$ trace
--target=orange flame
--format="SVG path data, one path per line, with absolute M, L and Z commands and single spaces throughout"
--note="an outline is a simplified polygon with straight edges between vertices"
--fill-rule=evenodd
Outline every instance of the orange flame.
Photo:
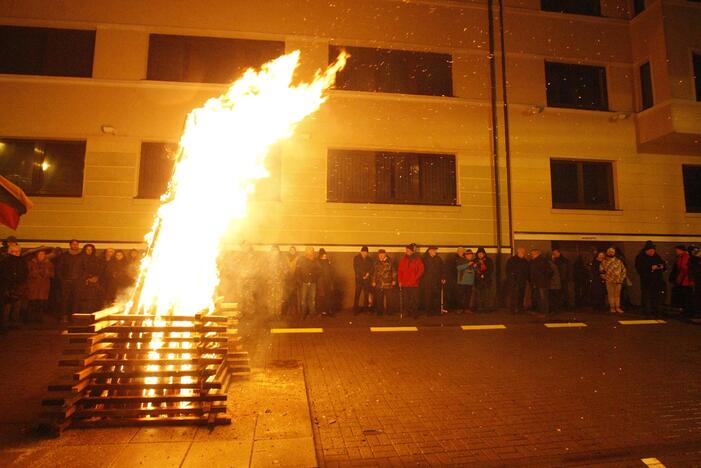
M 344 67 L 347 56 L 344 52 L 324 72 L 318 71 L 312 82 L 292 86 L 293 75 L 299 63 L 300 51 L 295 51 L 268 63 L 258 72 L 250 69 L 221 96 L 207 101 L 203 107 L 194 110 L 189 114 L 180 144 L 179 156 L 168 191 L 162 198 L 153 229 L 146 239 L 150 243 L 149 255 L 141 262 L 141 289 L 126 309 L 138 313 L 193 315 L 203 310 L 212 308 L 214 295 L 219 282 L 217 266 L 221 240 L 233 224 L 241 223 L 246 214 L 248 197 L 258 179 L 268 176 L 264 163 L 271 146 L 291 136 L 296 125 L 307 116 L 316 111 L 326 99 L 325 93 L 335 80 L 336 73 Z

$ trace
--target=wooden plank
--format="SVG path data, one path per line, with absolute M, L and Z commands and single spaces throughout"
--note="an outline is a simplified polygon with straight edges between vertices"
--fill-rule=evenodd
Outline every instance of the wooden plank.
M 86 405 L 101 404 L 118 405 L 136 403 L 134 404 L 159 403 L 197 402 L 226 401 L 227 395 L 218 395 L 204 394 L 202 395 L 193 395 L 189 396 L 185 395 L 161 396 L 118 396 L 96 397 L 85 397 L 80 399 L 76 403 L 80 408 Z
M 196 389 L 201 388 L 206 390 L 213 389 L 218 389 L 222 387 L 221 382 L 200 382 L 198 378 L 191 383 L 164 383 L 148 384 L 144 383 L 106 384 L 91 384 L 88 386 L 88 390 L 107 391 L 111 390 L 128 391 L 138 391 L 151 389 L 162 390 Z
M 137 367 L 151 365 L 165 366 L 170 365 L 178 366 L 189 365 L 197 366 L 202 365 L 218 364 L 222 362 L 223 358 L 199 358 L 197 357 L 193 359 L 134 359 L 130 360 L 114 359 L 98 359 L 94 361 L 94 365 L 101 366 L 114 366 Z

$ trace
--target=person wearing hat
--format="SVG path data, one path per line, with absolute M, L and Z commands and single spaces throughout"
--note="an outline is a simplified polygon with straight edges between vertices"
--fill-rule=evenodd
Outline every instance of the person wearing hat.
M 685 316 L 689 316 L 693 315 L 693 291 L 694 283 L 689 271 L 690 261 L 690 256 L 685 245 L 681 245 L 675 246 L 676 259 L 669 276 L 669 281 L 672 285 L 672 293 L 671 302 L 673 306 L 681 308 Z
M 441 296 L 441 289 L 446 282 L 443 263 L 442 259 L 438 255 L 437 250 L 437 246 L 428 246 L 427 253 L 423 258 L 424 266 L 423 282 L 424 288 L 424 304 L 426 308 L 427 315 L 431 316 L 436 315 L 440 315 L 442 311 Z
M 424 265 L 422 261 L 416 253 L 416 245 L 412 243 L 406 246 L 405 251 L 405 255 L 401 260 L 398 269 L 398 282 L 400 289 L 401 310 L 402 315 L 406 315 L 414 318 L 418 318 L 419 283 L 424 273 Z
M 478 247 L 476 254 L 476 269 L 475 286 L 474 290 L 475 294 L 475 303 L 477 312 L 486 312 L 490 307 L 490 294 L 494 267 L 492 261 L 487 255 L 486 250 L 482 247 Z
M 622 285 L 626 278 L 627 274 L 625 266 L 620 258 L 616 257 L 616 249 L 613 247 L 609 247 L 606 252 L 606 258 L 600 263 L 600 271 L 603 276 L 606 286 L 608 301 L 611 313 L 624 313 L 620 303 Z
M 385 313 L 391 314 L 390 305 L 390 298 L 392 290 L 397 285 L 397 272 L 387 254 L 385 249 L 379 249 L 377 261 L 374 264 L 374 270 L 372 278 L 372 286 L 374 291 L 376 312 L 379 317 Z
M 353 310 L 356 314 L 360 312 L 369 310 L 372 306 L 372 292 L 371 290 L 372 276 L 374 272 L 373 260 L 369 255 L 369 250 L 367 246 L 362 246 L 360 253 L 355 256 L 353 261 L 353 265 L 355 276 L 355 290 L 354 295 Z
M 658 315 L 665 287 L 663 273 L 667 267 L 666 263 L 656 251 L 656 246 L 652 241 L 647 240 L 642 249 L 637 256 L 635 262 L 636 271 L 640 277 L 642 302 L 643 309 L 646 314 L 654 316 Z

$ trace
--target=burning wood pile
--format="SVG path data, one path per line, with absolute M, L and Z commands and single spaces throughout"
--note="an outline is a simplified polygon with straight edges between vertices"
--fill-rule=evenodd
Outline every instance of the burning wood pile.
M 64 380 L 49 388 L 56 396 L 46 399 L 45 425 L 59 429 L 66 426 L 98 426 L 130 424 L 225 423 L 230 421 L 226 413 L 226 390 L 231 377 L 248 371 L 246 355 L 239 350 L 235 334 L 237 317 L 235 312 L 214 301 L 219 283 L 218 261 L 223 240 L 244 224 L 249 194 L 253 192 L 257 180 L 268 176 L 265 161 L 272 146 L 293 135 L 296 125 L 319 108 L 326 99 L 326 92 L 345 63 L 346 53 L 308 83 L 292 84 L 299 61 L 299 50 L 265 64 L 259 72 L 249 70 L 220 97 L 211 99 L 188 115 L 167 192 L 163 196 L 152 230 L 146 237 L 149 247 L 141 266 L 137 287 L 123 305 L 95 313 L 73 316 L 79 322 L 67 329 L 68 346 L 60 365 L 70 370 Z
M 246 376 L 250 372 L 247 353 L 242 351 L 236 331 L 237 313 L 230 304 L 222 304 L 213 312 L 204 311 L 193 316 L 168 315 L 155 320 L 149 315 L 124 314 L 124 307 L 115 307 L 91 314 L 77 314 L 77 323 L 66 331 L 67 345 L 58 366 L 66 371 L 61 380 L 48 388 L 52 396 L 44 400 L 42 426 L 53 431 L 62 429 L 69 425 L 73 427 L 93 427 L 135 424 L 228 424 L 231 420 L 226 411 L 228 386 L 233 377 Z

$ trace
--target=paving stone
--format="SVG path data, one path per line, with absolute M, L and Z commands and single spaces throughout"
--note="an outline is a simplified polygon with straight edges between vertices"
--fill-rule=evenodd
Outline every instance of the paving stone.
M 183 461 L 192 442 L 154 442 L 152 443 L 131 443 L 125 446 L 124 450 L 121 450 L 113 462 L 113 466 L 118 467 L 124 467 L 141 466 L 151 468 L 162 468 L 179 467 Z
M 296 439 L 262 440 L 258 440 L 254 442 L 251 463 L 251 467 L 255 468 L 262 467 L 278 466 L 293 467 L 312 467 L 317 466 L 317 462 L 315 454 L 313 438 L 310 437 Z
M 252 441 L 244 441 L 225 440 L 221 441 L 193 442 L 188 451 L 181 468 L 235 468 L 248 466 L 251 458 L 252 446 Z

